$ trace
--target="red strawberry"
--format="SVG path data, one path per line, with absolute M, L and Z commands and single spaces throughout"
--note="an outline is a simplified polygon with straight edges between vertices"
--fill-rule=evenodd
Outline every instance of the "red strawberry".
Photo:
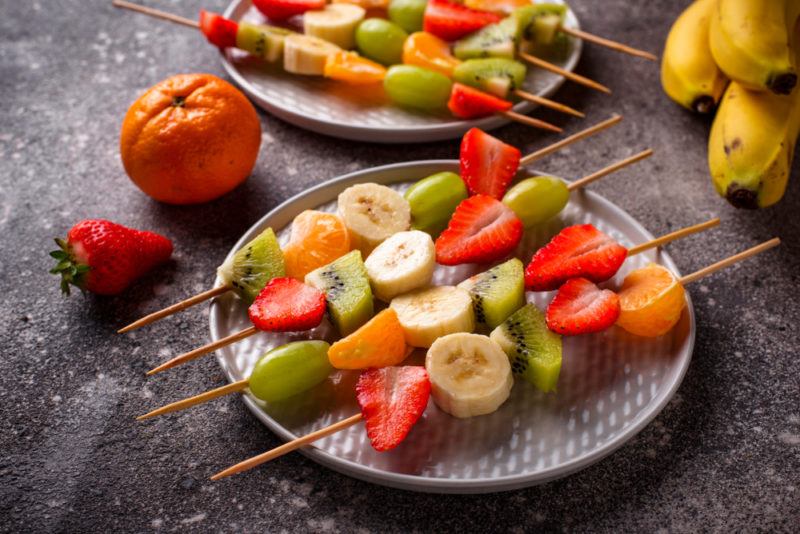
M 254 6 L 264 15 L 270 19 L 276 21 L 281 21 L 310 10 L 317 10 L 324 9 L 327 0 L 253 0 Z
M 500 112 L 509 110 L 512 106 L 511 102 L 460 83 L 454 83 L 452 89 L 450 98 L 448 102 L 448 107 L 453 114 L 458 117 L 464 119 L 472 119 L 485 117 Z
M 374 449 L 381 452 L 395 448 L 406 436 L 425 410 L 429 399 L 431 386 L 425 368 L 421 366 L 395 366 L 365 370 L 360 376 L 356 386 L 357 398 L 365 423 L 367 434 Z
M 498 15 L 484 11 L 470 9 L 460 4 L 444 0 L 429 0 L 424 13 L 423 26 L 424 31 L 435 35 L 445 40 L 453 41 L 480 29 L 489 24 L 497 22 L 502 19 Z
M 216 13 L 201 9 L 199 19 L 200 29 L 210 43 L 221 48 L 236 47 L 236 38 L 238 30 L 238 24 Z
M 559 334 L 568 336 L 600 332 L 614 325 L 620 314 L 620 301 L 616 293 L 607 289 L 601 289 L 592 282 L 584 278 L 574 278 L 569 280 L 560 287 L 557 294 L 548 307 L 546 313 L 546 321 L 549 329 Z
M 461 176 L 464 180 L 471 194 L 484 194 L 500 200 L 503 196 L 509 184 L 517 172 L 521 155 L 518 149 L 501 141 L 477 128 L 472 128 L 464 136 L 461 143 L 460 160 Z
M 59 238 L 55 240 L 60 249 L 49 254 L 59 262 L 50 272 L 61 276 L 61 288 L 64 294 L 70 295 L 70 284 L 84 290 L 103 295 L 115 295 L 122 292 L 135 280 L 155 266 L 168 260 L 172 253 L 173 248 L 170 240 L 153 232 L 136 230 L 102 219 L 80 221 L 69 230 L 66 241 Z
M 589 224 L 566 227 L 534 255 L 525 272 L 526 289 L 536 291 L 548 291 L 557 289 L 569 278 L 584 277 L 596 283 L 607 280 L 615 274 L 627 256 L 627 250 L 605 234 Z
M 288 332 L 309 330 L 318 326 L 321 322 L 326 309 L 325 297 L 323 293 L 290 277 L 279 277 L 271 280 L 258 295 L 247 311 L 252 324 L 261 330 L 276 332 Z
M 480 194 L 466 199 L 459 204 L 451 218 L 448 227 L 435 241 L 436 261 L 443 265 L 456 265 L 466 263 L 488 263 L 504 258 L 516 248 L 523 234 L 523 225 L 511 209 L 501 202 L 489 196 Z

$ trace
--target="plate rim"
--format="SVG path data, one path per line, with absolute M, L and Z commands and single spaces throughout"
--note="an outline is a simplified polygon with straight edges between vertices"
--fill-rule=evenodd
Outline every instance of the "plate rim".
M 503 117 L 488 117 L 481 119 L 452 121 L 441 124 L 431 124 L 399 128 L 386 125 L 365 126 L 321 118 L 294 109 L 286 108 L 270 99 L 248 80 L 244 76 L 229 59 L 227 51 L 221 49 L 219 53 L 223 69 L 262 109 L 298 127 L 331 136 L 350 140 L 365 141 L 388 144 L 395 144 L 399 142 L 410 142 L 417 143 L 455 139 L 471 128 L 476 127 L 486 130 L 492 130 L 513 122 Z M 583 54 L 583 40 L 575 38 L 574 43 L 574 50 L 563 67 L 570 72 L 574 71 Z M 537 95 L 544 97 L 552 97 L 566 81 L 563 76 L 559 76 Z M 222 14 L 227 18 L 231 18 L 250 0 L 233 0 Z M 526 115 L 540 106 L 526 101 L 520 101 L 513 106 L 512 110 Z M 556 0 L 568 6 L 569 26 L 580 30 L 580 20 L 565 0 Z
M 570 475 L 599 461 L 617 450 L 635 436 L 660 414 L 680 387 L 691 361 L 696 341 L 696 317 L 690 293 L 686 292 L 689 332 L 674 381 L 649 403 L 649 407 L 638 421 L 623 429 L 606 444 L 587 454 L 534 473 L 523 473 L 496 478 L 456 479 L 436 478 L 380 471 L 337 456 L 313 446 L 303 447 L 297 451 L 316 462 L 340 473 L 373 483 L 400 489 L 433 493 L 489 493 L 512 490 L 537 485 Z M 417 167 L 428 167 L 457 168 L 458 160 L 436 159 L 396 163 L 358 170 L 321 182 L 287 199 L 268 212 L 246 230 L 227 255 L 226 260 L 247 242 L 247 235 L 263 230 L 269 220 L 308 196 L 325 189 L 352 183 L 357 183 L 365 177 L 378 181 L 373 177 L 383 173 Z M 266 427 L 284 441 L 289 441 L 298 437 L 275 421 L 247 393 L 242 395 L 245 405 Z M 621 208 L 597 193 L 585 190 L 583 194 L 630 219 L 634 228 L 651 240 L 654 236 L 637 220 Z M 218 300 L 214 299 L 210 304 L 209 323 L 211 341 L 221 339 L 216 317 Z M 231 369 L 221 355 L 214 353 L 229 383 L 235 381 Z M 660 250 L 661 260 L 680 277 L 680 273 L 670 255 L 665 250 Z M 219 285 L 220 279 L 216 276 L 214 286 Z M 381 183 L 395 183 L 403 180 L 387 181 Z

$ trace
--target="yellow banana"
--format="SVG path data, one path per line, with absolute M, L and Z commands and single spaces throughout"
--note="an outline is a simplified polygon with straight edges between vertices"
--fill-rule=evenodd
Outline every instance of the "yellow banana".
M 711 18 L 709 40 L 711 51 L 717 64 L 727 77 L 750 89 L 757 90 L 768 89 L 777 94 L 789 94 L 797 83 L 797 69 L 795 53 L 791 46 L 791 39 L 800 11 L 800 0 L 718 0 L 717 7 Z
M 793 153 L 800 129 L 800 89 L 790 96 L 778 95 L 768 92 L 753 92 L 735 82 L 731 82 L 723 97 L 713 123 L 709 140 L 709 167 L 716 191 L 736 207 L 753 209 L 767 207 L 777 202 L 784 194 L 791 170 Z
M 701 113 L 709 113 L 715 108 L 725 88 L 727 81 L 723 74 L 714 61 L 709 46 L 709 29 L 710 19 L 717 4 L 717 0 L 696 0 L 676 19 L 667 37 L 661 65 L 661 82 L 664 90 L 670 98 L 687 109 Z

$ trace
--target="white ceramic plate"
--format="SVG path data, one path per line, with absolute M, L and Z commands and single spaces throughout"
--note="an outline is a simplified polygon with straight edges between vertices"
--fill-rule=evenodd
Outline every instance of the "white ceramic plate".
M 261 107 L 280 118 L 297 126 L 316 132 L 347 139 L 382 143 L 423 142 L 457 138 L 473 126 L 488 130 L 507 124 L 508 120 L 501 117 L 491 117 L 474 121 L 457 120 L 448 114 L 433 116 L 402 109 L 387 102 L 381 85 L 372 88 L 352 86 L 312 76 L 301 76 L 284 72 L 281 68 L 248 58 L 242 51 L 231 49 L 222 52 L 222 63 L 228 75 Z M 544 97 L 552 96 L 564 81 L 561 76 L 531 67 L 528 71 L 525 90 Z M 237 21 L 242 20 L 263 23 L 265 19 L 251 4 L 251 0 L 236 0 L 225 10 L 225 16 Z M 573 70 L 580 57 L 583 43 L 578 39 L 570 38 L 570 48 L 566 58 L 555 63 L 568 70 Z M 537 106 L 527 102 L 519 102 L 513 109 L 520 113 L 528 113 Z M 579 28 L 575 14 L 570 10 L 565 22 L 568 27 Z M 550 0 L 554 3 L 563 3 L 563 0 Z
M 432 401 L 405 441 L 393 451 L 378 453 L 371 448 L 361 423 L 300 450 L 308 457 L 341 473 L 392 487 L 431 492 L 482 493 L 521 488 L 564 476 L 600 460 L 631 438 L 659 413 L 676 391 L 689 364 L 696 330 L 691 300 L 680 321 L 668 335 L 653 339 L 637 338 L 616 327 L 602 333 L 564 339 L 563 365 L 556 393 L 545 395 L 518 378 L 508 401 L 494 414 L 464 420 L 456 419 L 439 410 Z M 278 206 L 247 231 L 233 248 L 231 254 L 269 226 L 276 230 L 283 245 L 288 239 L 292 218 L 305 209 L 335 210 L 335 199 L 344 188 L 360 182 L 378 182 L 402 191 L 417 180 L 439 171 L 458 171 L 458 161 L 434 160 L 384 166 L 345 175 L 314 187 Z M 268 428 L 287 441 L 359 412 L 354 391 L 357 372 L 337 372 L 322 385 L 287 402 L 266 405 L 248 394 L 243 397 L 248 407 Z M 598 195 L 584 191 L 574 194 L 562 214 L 539 231 L 527 233 L 518 251 L 523 262 L 564 226 L 590 222 L 628 247 L 654 237 L 629 215 Z M 245 379 L 260 356 L 269 349 L 295 339 L 336 339 L 326 320 L 321 327 L 309 333 L 287 335 L 262 333 L 218 351 L 218 359 L 230 381 Z M 250 326 L 244 303 L 230 293 L 213 303 L 209 320 L 213 341 Z M 619 284 L 626 273 L 653 260 L 667 266 L 680 276 L 666 252 L 650 251 L 628 259 L 611 285 Z M 454 284 L 486 267 L 474 266 L 438 267 L 433 282 Z M 544 310 L 553 293 L 527 293 L 528 300 Z M 410 358 L 422 364 L 424 351 L 417 351 Z M 257 468 L 268 474 L 269 465 Z

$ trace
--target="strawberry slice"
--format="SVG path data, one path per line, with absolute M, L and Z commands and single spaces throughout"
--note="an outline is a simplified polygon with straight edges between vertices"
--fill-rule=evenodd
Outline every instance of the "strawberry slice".
M 499 112 L 508 111 L 512 106 L 511 102 L 460 83 L 454 83 L 448 103 L 448 107 L 453 114 L 458 117 L 464 119 L 472 119 L 485 117 Z
M 220 48 L 228 48 L 236 46 L 236 38 L 239 24 L 216 13 L 201 9 L 199 19 L 200 29 L 210 43 Z
M 287 332 L 308 330 L 314 328 L 320 324 L 326 310 L 325 297 L 323 293 L 290 277 L 279 277 L 271 280 L 258 295 L 248 310 L 248 314 L 255 327 L 261 330 L 276 332 Z
M 548 291 L 557 289 L 570 278 L 584 277 L 596 283 L 607 280 L 615 274 L 627 256 L 627 250 L 605 234 L 589 224 L 566 227 L 546 245 L 537 251 L 525 271 L 526 289 L 536 291 Z
M 614 325 L 620 314 L 620 301 L 616 293 L 607 289 L 601 289 L 591 281 L 584 278 L 574 278 L 569 280 L 560 287 L 555 297 L 548 307 L 546 313 L 546 319 L 547 325 L 550 330 L 559 334 L 569 336 L 599 332 L 607 329 Z
M 501 141 L 477 128 L 472 128 L 463 136 L 460 152 L 460 162 L 461 176 L 464 180 L 471 195 L 484 194 L 500 200 L 518 170 L 521 154 L 518 149 Z
M 470 9 L 460 4 L 444 0 L 429 0 L 424 13 L 423 24 L 423 30 L 447 41 L 453 41 L 478 30 L 489 24 L 500 21 L 501 17 L 493 13 Z
M 428 403 L 431 387 L 427 372 L 423 366 L 395 366 L 366 370 L 360 376 L 356 386 L 357 398 L 365 423 L 367 434 L 374 449 L 380 452 L 392 449 L 399 445 L 423 413 Z
M 435 241 L 436 261 L 443 265 L 456 265 L 466 263 L 488 263 L 504 258 L 516 248 L 523 234 L 523 224 L 511 209 L 498 200 L 486 195 L 479 194 L 468 198 L 459 204 L 451 218 L 448 227 Z
M 310 10 L 317 10 L 324 9 L 327 0 L 253 0 L 254 6 L 265 16 L 274 21 L 281 21 Z

